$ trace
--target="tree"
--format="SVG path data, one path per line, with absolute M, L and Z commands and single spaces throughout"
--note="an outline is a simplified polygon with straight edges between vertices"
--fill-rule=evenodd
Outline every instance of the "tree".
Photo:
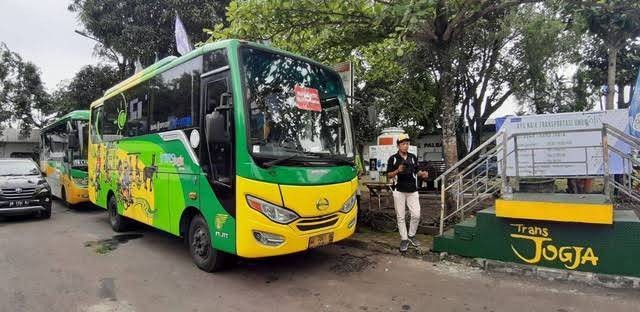
M 176 50 L 174 32 L 174 23 L 177 12 L 180 17 L 187 31 L 195 42 L 206 40 L 206 35 L 202 32 L 203 28 L 214 23 L 223 21 L 223 12 L 228 0 L 209 1 L 205 2 L 192 0 L 160 0 L 138 1 L 103 0 L 72 0 L 68 10 L 77 14 L 87 33 L 101 43 L 96 48 L 98 54 L 114 62 L 119 67 L 121 79 L 132 73 L 135 61 L 139 59 L 143 65 L 149 65 L 158 57 L 175 54 Z
M 606 47 L 600 44 L 593 44 L 594 39 L 589 39 L 581 50 L 583 51 L 583 59 L 578 70 L 578 74 L 585 80 L 582 89 L 586 97 L 590 97 L 592 93 L 599 93 L 601 87 L 607 84 L 608 64 L 608 55 Z M 616 103 L 615 107 L 622 108 L 628 107 L 630 98 L 625 101 L 624 94 L 625 88 L 629 88 L 628 94 L 632 94 L 634 86 L 640 66 L 640 43 L 636 42 L 631 42 L 618 51 L 616 63 L 616 87 L 618 91 Z
M 117 69 L 108 65 L 86 65 L 68 83 L 59 87 L 53 94 L 53 99 L 54 105 L 61 114 L 64 114 L 74 110 L 88 109 L 91 102 L 101 97 L 105 91 L 117 83 L 120 79 Z
M 401 1 L 393 12 L 401 12 L 403 18 L 400 35 L 412 40 L 428 49 L 433 51 L 433 61 L 426 65 L 433 66 L 436 78 L 438 105 L 441 109 L 440 123 L 443 134 L 443 148 L 446 166 L 451 167 L 457 162 L 458 156 L 456 134 L 456 109 L 455 92 L 456 88 L 455 69 L 458 59 L 455 54 L 458 47 L 464 43 L 464 34 L 476 27 L 478 23 L 504 11 L 525 3 L 541 2 L 534 0 L 498 0 L 454 1 L 440 0 L 436 1 L 428 0 L 419 0 L 415 1 Z
M 400 50 L 409 52 L 414 44 L 388 37 L 395 32 L 397 20 L 383 12 L 386 5 L 365 0 L 329 0 L 320 2 L 312 0 L 288 1 L 250 1 L 232 1 L 228 7 L 227 16 L 228 25 L 219 24 L 207 31 L 211 36 L 208 41 L 230 38 L 238 38 L 261 42 L 267 42 L 273 46 L 309 57 L 326 64 L 333 64 L 348 60 L 353 62 L 356 74 L 355 94 L 358 99 L 351 110 L 358 142 L 368 142 L 375 138 L 379 128 L 401 121 L 416 126 L 409 131 L 424 129 L 424 125 L 433 123 L 433 118 L 428 118 L 433 96 L 429 94 L 425 95 L 423 87 L 428 79 L 424 79 L 419 84 L 414 79 L 414 75 L 421 75 L 425 78 L 423 73 L 408 73 L 407 62 L 411 57 L 396 53 Z M 402 107 L 403 114 L 397 110 L 401 102 L 418 111 L 417 118 L 409 115 L 409 109 Z M 382 117 L 381 121 L 372 124 L 369 117 L 373 107 L 377 108 L 377 117 Z
M 616 89 L 616 73 L 618 54 L 631 40 L 640 36 L 640 2 L 636 1 L 619 0 L 599 1 L 571 1 L 576 4 L 577 10 L 586 21 L 589 32 L 593 34 L 603 43 L 607 50 L 607 82 L 606 80 L 607 92 L 606 109 L 614 109 L 614 101 Z
M 33 127 L 41 127 L 55 114 L 55 110 L 52 106 L 49 97 L 44 88 L 40 76 L 39 69 L 32 63 L 23 60 L 20 55 L 9 50 L 5 43 L 0 42 L 0 131 L 2 125 L 8 122 L 14 122 L 19 124 L 22 135 L 28 135 Z

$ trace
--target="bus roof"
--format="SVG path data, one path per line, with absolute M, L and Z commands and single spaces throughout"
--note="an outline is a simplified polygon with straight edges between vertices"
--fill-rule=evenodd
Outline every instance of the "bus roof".
M 325 65 L 304 57 L 285 51 L 257 43 L 236 39 L 228 39 L 205 44 L 180 57 L 172 56 L 167 57 L 155 63 L 108 89 L 101 98 L 94 101 L 90 106 L 92 108 L 99 105 L 109 98 L 136 85 L 149 79 L 156 75 L 179 65 L 199 56 L 220 48 L 227 48 L 233 46 L 238 46 L 242 43 L 252 47 L 259 48 L 275 52 L 281 54 L 293 57 L 333 70 L 331 67 Z
M 88 122 L 90 115 L 90 111 L 88 110 L 77 110 L 69 113 L 57 119 L 51 123 L 46 126 L 42 128 L 41 132 L 44 132 L 56 126 L 69 120 L 87 120 Z

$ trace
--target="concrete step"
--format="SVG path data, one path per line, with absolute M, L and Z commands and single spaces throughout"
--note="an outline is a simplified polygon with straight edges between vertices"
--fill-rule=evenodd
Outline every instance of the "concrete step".
M 467 219 L 462 222 L 455 225 L 454 228 L 455 238 L 462 240 L 470 241 L 474 239 L 477 235 L 478 231 L 476 217 Z

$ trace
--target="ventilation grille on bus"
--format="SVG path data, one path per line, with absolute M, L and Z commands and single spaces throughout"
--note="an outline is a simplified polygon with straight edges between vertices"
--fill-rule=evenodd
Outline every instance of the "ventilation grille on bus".
M 332 214 L 334 215 L 330 215 L 317 218 L 307 218 L 303 219 L 296 224 L 297 228 L 302 231 L 308 231 L 320 229 L 332 226 L 336 224 L 340 217 L 336 214 Z

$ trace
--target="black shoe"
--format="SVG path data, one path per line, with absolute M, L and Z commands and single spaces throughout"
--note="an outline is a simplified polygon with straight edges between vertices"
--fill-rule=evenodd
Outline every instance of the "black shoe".
M 408 240 L 414 247 L 418 247 L 420 246 L 420 242 L 414 237 L 416 236 L 410 236 L 409 235 Z
M 408 249 L 408 245 L 409 247 L 410 241 L 408 240 L 401 240 L 399 250 L 402 252 L 406 252 Z

